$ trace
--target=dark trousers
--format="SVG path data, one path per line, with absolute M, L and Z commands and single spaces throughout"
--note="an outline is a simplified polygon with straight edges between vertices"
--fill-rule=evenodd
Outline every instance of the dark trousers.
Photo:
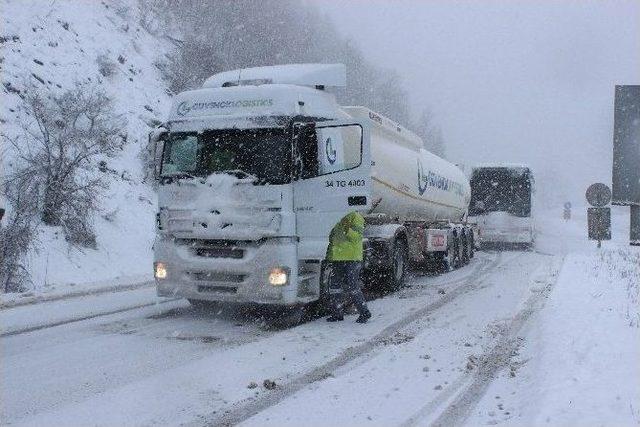
M 330 279 L 329 288 L 331 308 L 332 314 L 337 317 L 343 316 L 343 309 L 345 305 L 347 297 L 350 297 L 361 315 L 368 312 L 368 309 L 360 285 L 360 274 L 362 263 L 359 261 L 335 261 L 331 263 L 332 273 Z

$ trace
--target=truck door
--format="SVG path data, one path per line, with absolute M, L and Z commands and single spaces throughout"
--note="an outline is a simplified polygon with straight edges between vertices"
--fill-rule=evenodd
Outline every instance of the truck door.
M 295 123 L 293 133 L 295 174 L 294 191 L 294 210 L 296 214 L 297 234 L 299 238 L 298 259 L 321 259 L 325 257 L 330 231 L 339 220 L 350 211 L 366 212 L 371 207 L 371 180 L 370 133 L 367 123 L 352 121 L 326 121 L 311 123 Z

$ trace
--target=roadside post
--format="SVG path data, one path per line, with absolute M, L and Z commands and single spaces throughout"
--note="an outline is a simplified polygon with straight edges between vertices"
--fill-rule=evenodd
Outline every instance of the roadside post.
M 600 248 L 602 240 L 611 240 L 611 215 L 610 208 L 605 206 L 609 204 L 611 200 L 611 191 L 609 187 L 602 183 L 596 183 L 589 186 L 585 195 L 589 204 L 593 206 L 587 209 L 588 219 L 588 239 L 598 241 L 597 247 Z
M 572 206 L 570 202 L 565 202 L 564 206 L 563 219 L 567 221 L 571 219 L 571 208 Z

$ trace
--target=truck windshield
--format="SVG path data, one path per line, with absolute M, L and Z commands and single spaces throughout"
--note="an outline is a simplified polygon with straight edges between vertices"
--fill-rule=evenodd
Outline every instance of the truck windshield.
M 529 217 L 531 213 L 531 190 L 532 186 L 530 172 L 525 168 L 482 168 L 474 170 L 471 180 L 471 198 L 469 215 L 475 216 L 497 211 L 506 212 L 519 217 Z
M 214 173 L 242 173 L 256 177 L 257 184 L 284 184 L 291 181 L 291 165 L 292 151 L 290 138 L 286 136 L 284 129 L 220 130 L 213 130 L 200 133 L 174 133 L 170 134 L 163 153 L 162 174 L 165 177 L 180 175 L 185 177 L 192 176 L 206 177 Z

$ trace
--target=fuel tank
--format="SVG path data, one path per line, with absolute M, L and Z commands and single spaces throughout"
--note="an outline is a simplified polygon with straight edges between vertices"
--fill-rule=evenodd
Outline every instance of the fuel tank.
M 372 198 L 374 206 L 373 212 L 386 214 L 402 221 L 459 221 L 467 214 L 470 198 L 470 187 L 468 179 L 462 170 L 455 165 L 422 148 L 422 140 L 415 134 L 385 117 L 363 107 L 343 107 L 348 115 L 359 120 L 369 120 L 371 124 L 371 148 L 372 166 L 371 173 L 373 192 Z

